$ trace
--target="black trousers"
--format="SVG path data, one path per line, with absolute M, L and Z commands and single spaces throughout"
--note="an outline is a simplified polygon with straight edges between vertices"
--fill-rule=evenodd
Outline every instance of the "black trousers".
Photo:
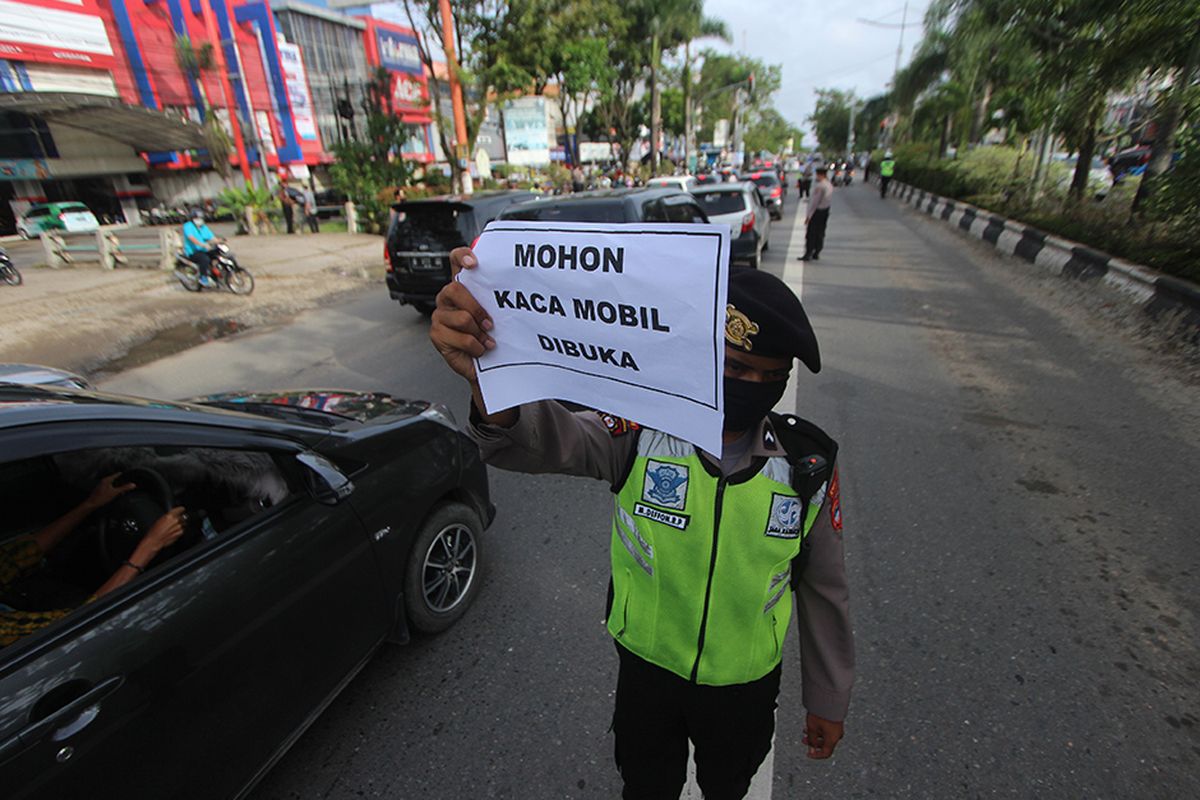
M 770 750 L 781 670 L 778 666 L 766 676 L 751 683 L 717 687 L 694 684 L 646 661 L 617 645 L 620 662 L 613 727 L 615 735 L 615 759 L 624 783 L 623 800 L 678 800 L 686 779 L 689 738 L 694 744 L 697 780 L 706 800 L 740 800 L 747 792 L 754 775 Z
M 889 184 L 891 180 L 891 176 L 881 176 L 880 181 L 880 194 L 881 198 L 887 197 L 886 196 Z
M 812 183 L 811 179 L 801 179 L 798 183 L 799 197 L 805 197 L 810 196 L 811 185 Z
M 829 209 L 819 209 L 813 212 L 806 229 L 805 250 L 805 256 L 819 256 L 823 247 L 829 214 Z
M 199 275 L 216 277 L 213 273 L 211 262 L 211 254 L 207 251 L 198 251 L 186 257 L 198 266 Z
M 312 233 L 319 233 L 319 224 L 317 215 L 315 213 L 311 214 L 306 213 L 305 221 Z
M 286 226 L 288 234 L 293 234 L 295 229 L 294 214 L 294 205 L 282 204 L 284 219 L 285 217 Z

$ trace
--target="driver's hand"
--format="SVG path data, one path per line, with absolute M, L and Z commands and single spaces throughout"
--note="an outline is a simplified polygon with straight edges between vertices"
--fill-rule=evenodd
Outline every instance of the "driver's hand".
M 172 509 L 157 520 L 143 538 L 142 543 L 149 549 L 153 549 L 153 553 L 148 553 L 145 555 L 157 555 L 158 552 L 176 542 L 183 534 L 186 521 L 185 507 L 179 506 Z
M 114 473 L 102 479 L 95 487 L 85 502 L 86 506 L 93 510 L 103 507 L 121 495 L 136 488 L 136 483 L 130 482 L 120 485 L 115 485 L 114 481 L 119 477 L 120 473 Z

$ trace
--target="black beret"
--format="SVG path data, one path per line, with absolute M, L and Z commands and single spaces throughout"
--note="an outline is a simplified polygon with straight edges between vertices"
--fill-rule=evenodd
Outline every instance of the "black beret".
M 767 272 L 756 269 L 738 268 L 730 271 L 725 336 L 726 344 L 750 354 L 781 358 L 799 358 L 814 374 L 820 370 L 820 356 L 817 340 L 800 300 L 782 280 Z

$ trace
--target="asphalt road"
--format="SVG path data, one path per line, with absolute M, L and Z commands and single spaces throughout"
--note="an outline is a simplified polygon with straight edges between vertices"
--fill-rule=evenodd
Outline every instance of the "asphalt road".
M 763 266 L 801 287 L 822 346 L 824 370 L 796 382 L 795 406 L 840 440 L 847 552 L 860 674 L 844 740 L 832 761 L 805 760 L 797 658 L 786 656 L 772 779 L 774 798 L 1200 797 L 1196 575 L 1200 575 L 1196 479 L 1200 467 L 1200 390 L 1174 376 L 1168 363 L 1079 310 L 1070 291 L 858 185 L 838 192 L 822 261 L 802 265 L 787 255 L 795 195 Z M 620 795 L 608 734 L 616 660 L 603 626 L 610 496 L 605 486 L 579 479 L 491 472 L 498 516 L 486 539 L 489 573 L 477 604 L 455 629 L 437 638 L 383 649 L 256 789 L 255 798 L 612 798 Z M 215 342 L 110 379 L 106 387 L 168 397 L 255 386 L 344 385 L 442 400 L 464 420 L 467 394 L 428 346 L 424 317 L 389 302 L 383 289 L 352 302 L 304 315 L 286 327 Z

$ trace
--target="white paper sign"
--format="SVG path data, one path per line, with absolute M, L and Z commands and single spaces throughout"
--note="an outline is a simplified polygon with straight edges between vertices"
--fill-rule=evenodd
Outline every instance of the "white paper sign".
M 611 224 L 499 221 L 489 224 L 474 247 L 480 265 L 457 276 L 493 318 L 496 347 L 475 362 L 486 410 L 494 412 L 541 399 L 562 399 L 595 408 L 680 437 L 714 454 L 722 451 L 724 329 L 729 257 L 729 227 L 710 224 Z

